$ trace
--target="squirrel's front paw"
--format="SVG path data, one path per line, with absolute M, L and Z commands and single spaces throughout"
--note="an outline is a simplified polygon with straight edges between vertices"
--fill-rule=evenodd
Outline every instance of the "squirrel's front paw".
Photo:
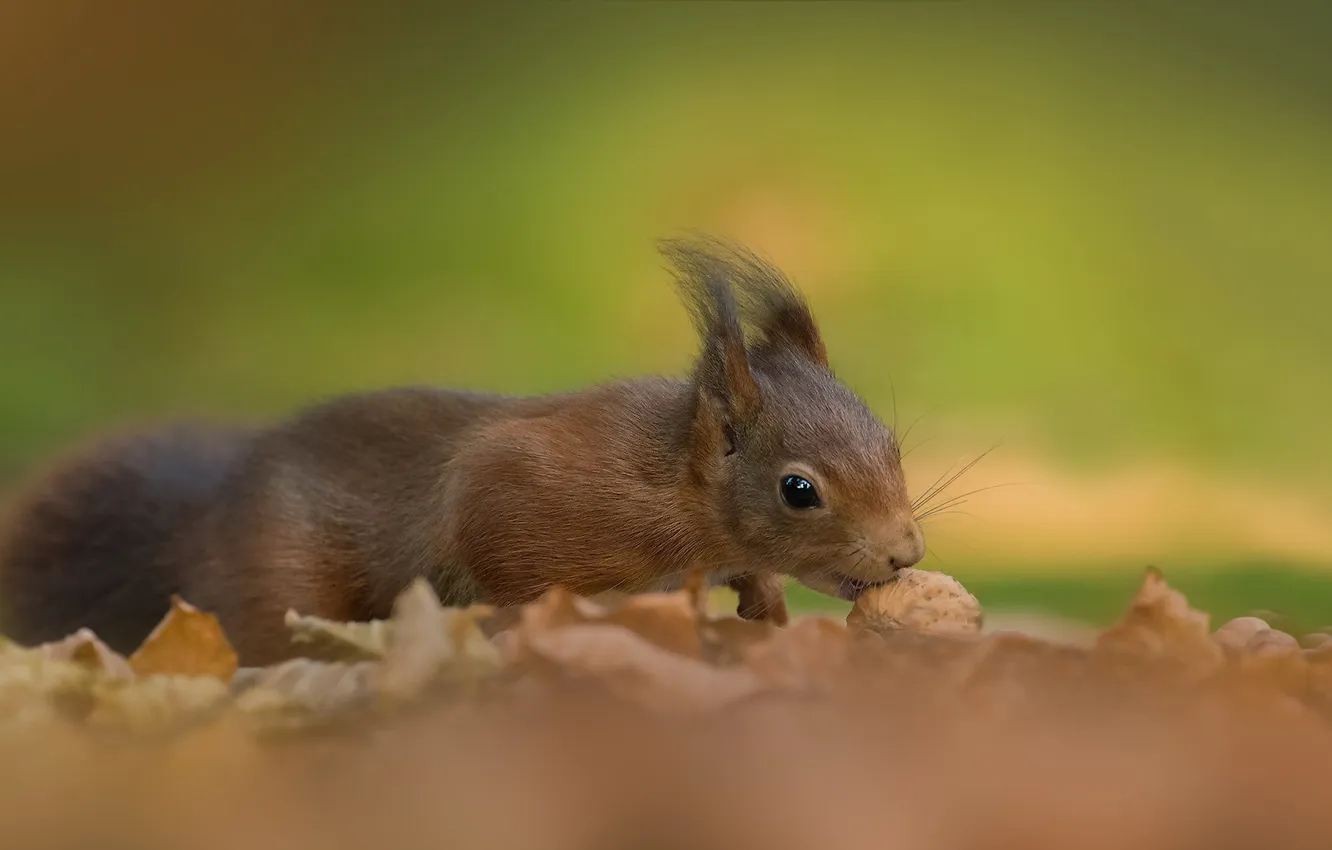
M 746 620 L 769 621 L 779 626 L 787 625 L 789 618 L 784 596 L 784 584 L 782 578 L 775 574 L 765 572 L 741 576 L 729 581 L 728 586 L 739 594 L 737 610 L 738 617 Z

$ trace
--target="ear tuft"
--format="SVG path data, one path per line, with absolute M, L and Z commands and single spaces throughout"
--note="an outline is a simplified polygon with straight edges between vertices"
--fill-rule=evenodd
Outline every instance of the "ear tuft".
M 824 367 L 828 366 L 827 351 L 811 309 L 800 291 L 782 271 L 748 248 L 713 237 L 700 236 L 689 242 L 673 241 L 662 243 L 672 248 L 663 250 L 684 251 L 694 258 L 705 258 L 710 272 L 728 282 L 731 302 L 744 332 L 749 335 L 749 349 L 765 347 L 791 350 Z
M 721 254 L 709 250 L 708 242 L 701 240 L 664 240 L 659 243 L 659 250 L 671 264 L 677 287 L 702 341 L 702 348 L 695 371 L 695 381 L 710 403 L 721 408 L 725 419 L 742 420 L 748 418 L 758 409 L 761 399 L 758 385 L 751 371 L 742 328 L 740 311 L 732 284 L 736 271 Z

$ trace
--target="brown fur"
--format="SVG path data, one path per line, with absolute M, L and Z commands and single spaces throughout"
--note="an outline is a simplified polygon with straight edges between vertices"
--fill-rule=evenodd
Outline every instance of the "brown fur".
M 116 649 L 130 650 L 160 618 L 173 592 L 218 615 L 246 664 L 267 663 L 290 654 L 281 616 L 287 609 L 347 621 L 387 616 L 396 595 L 416 576 L 428 576 L 446 604 L 527 602 L 555 584 L 586 594 L 677 587 L 694 566 L 739 591 L 741 615 L 786 622 L 779 573 L 844 596 L 848 582 L 878 581 L 919 560 L 923 545 L 909 505 L 892 433 L 831 373 L 813 317 L 794 287 L 776 270 L 741 249 L 710 241 L 664 243 L 702 339 L 702 350 L 688 379 L 642 378 L 555 396 L 524 398 L 424 388 L 393 389 L 333 399 L 268 429 L 182 426 L 105 441 L 59 464 L 18 501 L 0 548 L 0 629 L 17 641 L 35 644 L 90 625 Z M 792 511 L 780 499 L 778 482 L 793 469 L 815 483 L 826 504 L 816 511 Z

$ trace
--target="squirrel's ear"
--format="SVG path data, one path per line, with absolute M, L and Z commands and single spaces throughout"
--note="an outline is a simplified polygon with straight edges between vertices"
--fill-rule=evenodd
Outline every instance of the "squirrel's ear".
M 795 285 L 778 269 L 748 250 L 736 248 L 733 262 L 737 270 L 737 295 L 743 318 L 761 335 L 761 346 L 794 350 L 821 366 L 828 366 L 827 351 L 810 307 Z
M 699 245 L 674 240 L 660 242 L 661 253 L 671 262 L 678 288 L 702 341 L 702 348 L 694 373 L 696 385 L 711 407 L 732 423 L 745 420 L 756 412 L 761 401 L 759 388 L 751 370 L 740 319 L 740 314 L 731 285 L 732 267 Z

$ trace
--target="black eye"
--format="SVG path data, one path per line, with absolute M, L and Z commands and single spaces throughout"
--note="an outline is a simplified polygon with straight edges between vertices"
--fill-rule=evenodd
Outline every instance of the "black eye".
M 788 475 L 781 481 L 781 495 L 786 504 L 795 509 L 808 509 L 816 507 L 820 504 L 820 498 L 813 484 L 805 478 L 795 475 Z

